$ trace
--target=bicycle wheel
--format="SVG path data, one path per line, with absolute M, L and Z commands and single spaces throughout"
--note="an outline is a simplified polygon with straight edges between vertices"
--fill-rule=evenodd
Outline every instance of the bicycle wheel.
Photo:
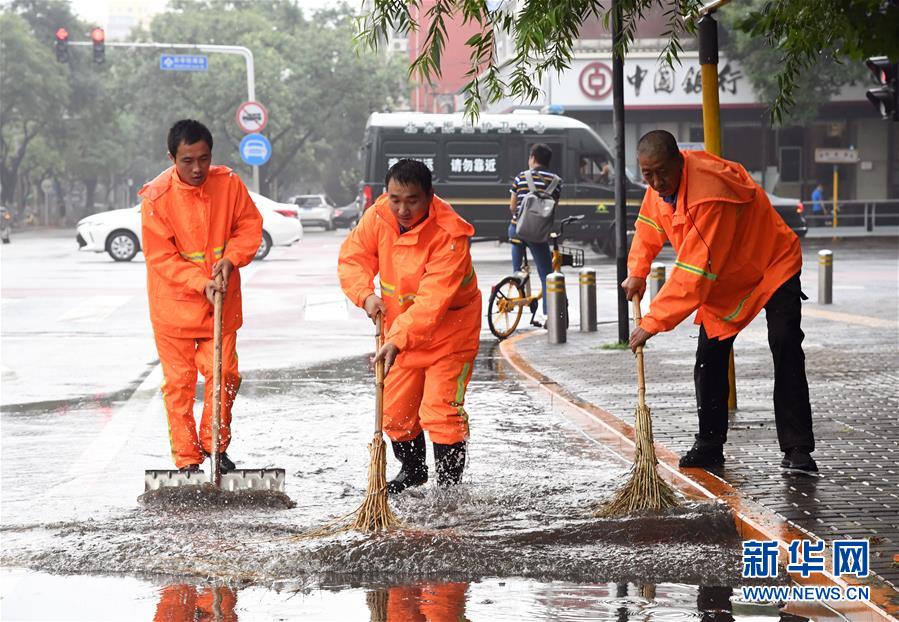
M 516 329 L 522 315 L 522 306 L 515 303 L 524 298 L 524 294 L 516 277 L 509 276 L 503 279 L 494 287 L 489 298 L 487 319 L 490 330 L 497 339 L 502 340 L 511 335 Z

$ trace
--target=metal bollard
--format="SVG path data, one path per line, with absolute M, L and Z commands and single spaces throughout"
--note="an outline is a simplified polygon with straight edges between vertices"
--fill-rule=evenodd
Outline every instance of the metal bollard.
M 547 324 L 548 344 L 560 344 L 567 342 L 567 328 L 566 323 L 567 301 L 564 274 L 557 272 L 553 272 L 547 276 L 546 283 L 547 307 Z
M 825 249 L 818 252 L 818 274 L 819 278 L 818 289 L 818 304 L 832 304 L 833 272 L 833 251 Z
M 589 268 L 583 268 L 580 272 L 579 276 L 580 308 L 580 332 L 597 332 L 597 308 L 596 285 L 596 273 L 595 269 Z
M 650 288 L 650 300 L 654 299 L 666 281 L 666 264 L 659 262 L 655 262 L 651 264 L 649 290 Z

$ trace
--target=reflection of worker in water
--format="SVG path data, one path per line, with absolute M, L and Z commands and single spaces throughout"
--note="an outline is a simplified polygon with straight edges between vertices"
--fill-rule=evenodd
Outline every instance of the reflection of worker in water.
M 386 590 L 386 607 L 384 607 L 383 598 L 384 592 L 374 592 L 369 600 L 369 605 L 372 611 L 372 620 L 379 622 L 469 622 L 464 612 L 468 583 L 427 583 L 423 584 L 394 587 Z
M 205 587 L 198 590 L 196 586 L 185 584 L 168 585 L 162 589 L 153 622 L 237 622 L 238 618 L 235 612 L 236 602 L 236 593 L 228 587 Z

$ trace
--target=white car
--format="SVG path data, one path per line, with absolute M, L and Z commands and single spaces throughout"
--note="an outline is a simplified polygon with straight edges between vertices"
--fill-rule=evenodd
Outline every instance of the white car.
M 140 205 L 130 208 L 118 209 L 91 215 L 79 221 L 76 226 L 77 235 L 76 239 L 80 250 L 94 252 L 106 252 L 116 261 L 131 261 L 141 249 L 141 224 Z M 303 236 L 303 227 L 299 218 L 299 211 L 296 205 L 279 203 L 253 192 L 249 192 L 251 197 L 263 217 L 263 228 L 262 241 L 255 258 L 262 259 L 267 255 L 273 246 L 289 246 L 301 240 Z
M 300 218 L 304 226 L 320 226 L 329 231 L 336 229 L 334 221 L 336 205 L 326 195 L 318 194 L 313 195 L 300 195 L 290 198 L 289 202 L 297 205 L 300 210 Z

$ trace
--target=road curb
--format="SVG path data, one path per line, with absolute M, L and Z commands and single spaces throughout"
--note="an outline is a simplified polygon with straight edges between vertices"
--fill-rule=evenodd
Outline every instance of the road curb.
M 759 504 L 743 497 L 738 490 L 719 477 L 702 469 L 679 469 L 678 464 L 679 455 L 656 441 L 655 445 L 661 475 L 682 493 L 693 499 L 717 499 L 727 504 L 732 510 L 737 530 L 742 539 L 775 540 L 779 542 L 782 559 L 789 555 L 788 542 L 795 539 L 819 539 L 815 535 Z M 500 343 L 500 351 L 505 361 L 533 387 L 548 394 L 554 406 L 560 406 L 566 416 L 578 423 L 586 423 L 582 431 L 609 448 L 622 459 L 632 464 L 635 434 L 633 427 L 611 413 L 575 395 L 547 376 L 535 370 L 520 353 L 517 346 L 519 341 L 545 336 L 542 331 L 519 334 Z M 899 593 L 874 572 L 865 580 L 854 581 L 836 577 L 828 571 L 805 579 L 797 573 L 790 573 L 792 580 L 799 585 L 822 585 L 822 581 L 828 586 L 845 587 L 862 585 L 870 587 L 871 601 L 828 603 L 828 607 L 851 620 L 860 622 L 889 620 L 896 622 L 899 614 Z M 790 606 L 791 613 L 801 613 L 799 608 Z M 827 561 L 830 566 L 830 555 L 828 550 Z

